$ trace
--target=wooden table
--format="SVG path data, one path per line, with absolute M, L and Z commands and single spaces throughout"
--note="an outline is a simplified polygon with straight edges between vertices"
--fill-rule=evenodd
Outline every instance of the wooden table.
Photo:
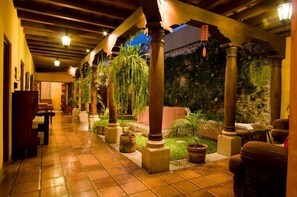
M 49 128 L 50 118 L 54 116 L 55 116 L 55 112 L 49 111 L 39 111 L 34 115 L 39 116 L 44 116 L 44 122 L 43 124 L 39 124 L 41 128 L 37 127 L 40 129 L 44 132 L 44 144 L 46 145 L 48 144 L 49 134 Z

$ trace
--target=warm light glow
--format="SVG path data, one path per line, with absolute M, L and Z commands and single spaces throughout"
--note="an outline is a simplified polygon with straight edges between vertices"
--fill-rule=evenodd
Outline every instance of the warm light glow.
M 67 47 L 70 46 L 71 41 L 71 37 L 67 36 L 69 35 L 64 35 L 62 38 L 62 42 L 63 46 Z
M 60 64 L 60 62 L 57 58 L 54 62 L 54 64 L 57 68 Z
M 108 34 L 105 30 L 103 33 L 104 36 L 107 36 Z
M 77 69 L 78 68 L 70 66 L 69 70 L 69 74 L 74 77 Z
M 290 3 L 285 3 L 280 5 L 279 5 L 277 9 L 278 13 L 278 14 L 280 21 L 283 21 L 291 19 L 292 11 L 292 4 Z
M 86 52 L 89 53 L 90 51 L 90 49 L 86 49 Z

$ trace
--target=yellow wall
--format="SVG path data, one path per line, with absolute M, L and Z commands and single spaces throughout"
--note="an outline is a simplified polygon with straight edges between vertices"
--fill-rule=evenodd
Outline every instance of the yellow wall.
M 51 94 L 53 106 L 54 110 L 61 110 L 61 99 L 62 87 L 62 83 L 51 83 Z
M 31 55 L 28 48 L 23 31 L 23 29 L 20 25 L 20 21 L 17 17 L 16 9 L 14 9 L 12 0 L 0 0 L 0 113 L 0 173 L 0 181 L 3 176 L 3 116 L 2 118 L 3 107 L 3 48 L 4 38 L 5 36 L 11 45 L 11 56 L 10 61 L 11 65 L 10 69 L 11 71 L 10 75 L 11 81 L 11 91 L 13 91 L 13 83 L 15 82 L 14 75 L 14 67 L 17 67 L 19 73 L 19 67 L 21 59 L 24 63 L 25 69 L 25 73 L 28 72 L 31 74 L 34 74 L 34 67 Z M 10 135 L 10 155 L 11 153 L 11 130 L 9 131 Z M 11 93 L 9 100 L 11 101 Z M 11 112 L 11 104 L 9 108 Z M 20 76 L 20 73 L 17 74 Z M 11 123 L 11 116 L 10 121 Z
M 289 104 L 290 86 L 290 74 L 291 56 L 291 37 L 287 37 L 286 42 L 286 56 L 282 63 L 282 95 L 281 114 L 281 118 L 288 118 L 289 113 L 288 108 Z

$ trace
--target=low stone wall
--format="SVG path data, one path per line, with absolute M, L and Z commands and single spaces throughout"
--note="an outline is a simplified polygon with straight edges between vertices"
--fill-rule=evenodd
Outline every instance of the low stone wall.
M 172 124 L 176 119 L 185 118 L 185 117 L 187 114 L 187 108 L 181 107 L 170 107 L 164 106 L 163 109 L 163 114 L 162 129 L 167 129 L 171 128 Z M 139 115 L 137 119 L 137 122 L 145 125 L 149 125 L 149 107 L 146 107 L 146 110 Z

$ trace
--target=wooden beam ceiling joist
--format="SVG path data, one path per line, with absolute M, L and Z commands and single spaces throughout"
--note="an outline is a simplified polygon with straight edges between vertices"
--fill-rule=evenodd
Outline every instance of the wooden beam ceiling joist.
M 275 10 L 277 6 L 281 3 L 282 0 L 277 0 L 273 1 L 269 0 L 271 1 L 265 0 L 267 1 L 262 1 L 261 3 L 257 4 L 254 6 L 248 9 L 242 11 L 238 13 L 231 16 L 231 18 L 239 20 L 247 20 L 250 18 L 254 17 L 258 15 L 260 15 L 266 12 L 268 12 L 273 9 Z
M 91 13 L 96 15 L 100 14 L 101 16 L 105 16 L 111 18 L 119 20 L 123 20 L 130 14 L 124 10 L 117 10 L 117 9 L 113 7 L 109 7 L 107 10 L 108 7 L 101 7 L 97 5 L 99 4 L 89 2 L 87 3 L 81 3 L 81 0 L 73 0 L 69 1 L 59 0 L 38 0 L 38 2 L 41 2 L 51 4 L 57 6 L 65 7 L 83 12 Z
M 114 21 L 116 20 L 109 21 L 107 18 L 97 17 L 93 15 L 88 14 L 84 14 L 75 10 L 75 11 L 72 10 L 58 9 L 54 7 L 48 6 L 45 4 L 37 4 L 33 2 L 30 3 L 30 4 L 23 1 L 17 1 L 15 0 L 14 3 L 15 7 L 20 11 L 47 16 L 77 22 L 89 24 L 96 26 L 103 27 L 111 29 L 114 29 L 120 24 L 118 23 L 122 21 Z
M 52 25 L 47 25 L 41 24 L 25 21 L 21 21 L 21 25 L 22 24 L 24 28 L 25 34 L 34 35 L 42 35 L 51 36 L 51 34 L 56 34 L 53 36 L 59 36 L 60 38 L 67 32 L 68 35 L 70 36 L 74 35 L 82 38 L 86 38 L 95 40 L 99 41 L 104 37 L 100 34 L 99 34 L 87 32 L 83 30 L 70 29 L 68 28 L 59 27 Z M 39 34 L 37 33 L 40 32 Z M 34 31 L 35 29 L 35 33 Z
M 34 56 L 35 55 L 48 57 L 59 58 L 67 58 L 75 60 L 73 61 L 77 60 L 77 61 L 81 60 L 81 57 L 76 57 L 69 55 L 62 54 L 56 53 L 44 53 L 40 51 L 36 51 L 32 50 L 31 53 Z
M 28 21 L 37 23 L 42 24 L 55 26 L 59 27 L 75 29 L 88 32 L 99 34 L 103 34 L 104 31 L 109 31 L 112 29 L 104 28 L 103 28 L 99 26 L 89 24 L 61 19 L 55 17 L 47 16 L 39 14 L 27 12 L 25 11 L 19 10 L 18 13 L 18 17 L 23 21 Z

